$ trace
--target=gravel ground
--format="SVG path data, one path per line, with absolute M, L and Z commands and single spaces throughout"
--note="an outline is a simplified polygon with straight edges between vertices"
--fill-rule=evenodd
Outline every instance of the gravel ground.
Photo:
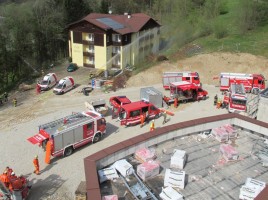
M 138 126 L 126 128 L 120 127 L 119 122 L 115 120 L 111 120 L 111 116 L 106 116 L 107 124 L 107 133 L 104 139 L 96 144 L 91 144 L 81 148 L 69 157 L 63 158 L 54 158 L 49 166 L 44 163 L 45 154 L 41 148 L 28 142 L 27 139 L 38 132 L 38 125 L 52 121 L 70 114 L 73 112 L 77 112 L 85 110 L 84 102 L 93 100 L 99 98 L 104 98 L 107 103 L 110 96 L 117 95 L 126 95 L 133 101 L 139 100 L 140 88 L 145 85 L 151 85 L 168 95 L 168 91 L 163 91 L 161 81 L 157 79 L 161 70 L 156 74 L 152 73 L 153 68 L 140 75 L 139 74 L 130 80 L 127 88 L 106 94 L 95 89 L 89 96 L 85 96 L 80 92 L 82 87 L 88 83 L 88 79 L 84 75 L 89 73 L 88 69 L 82 68 L 71 74 L 77 82 L 77 88 L 61 96 L 56 96 L 50 90 L 39 95 L 36 95 L 34 90 L 23 92 L 14 92 L 11 96 L 12 99 L 15 95 L 18 100 L 18 107 L 14 108 L 10 102 L 0 107 L 0 133 L 0 147 L 1 155 L 0 170 L 9 165 L 17 174 L 23 174 L 27 176 L 33 185 L 29 198 L 31 200 L 44 199 L 74 199 L 74 193 L 81 180 L 85 180 L 83 158 L 115 143 L 129 138 L 149 130 L 149 123 L 142 128 Z M 214 108 L 213 106 L 213 98 L 216 93 L 220 94 L 218 88 L 211 84 L 203 84 L 204 89 L 208 90 L 210 96 L 207 100 L 193 103 L 181 104 L 178 109 L 170 108 L 175 112 L 175 116 L 171 117 L 167 125 L 174 123 L 202 117 L 225 113 L 228 111 Z M 41 172 L 39 176 L 33 174 L 34 168 L 32 162 L 35 155 L 39 156 Z M 190 57 L 193 66 L 204 60 L 208 60 L 209 67 L 213 68 L 213 66 L 209 61 L 209 55 L 205 58 L 201 58 L 197 56 L 195 62 Z M 56 73 L 61 75 L 60 79 L 68 74 L 61 67 L 53 69 Z M 156 128 L 162 127 L 162 118 L 158 118 L 155 123 Z M 211 59 L 215 61 L 214 66 L 219 66 L 219 63 L 213 54 Z M 171 65 L 166 70 L 175 70 Z M 208 79 L 201 78 L 202 82 L 206 83 Z M 219 58 L 226 56 L 226 54 L 220 55 L 219 53 Z M 161 67 L 161 65 L 155 67 L 155 71 Z M 234 61 L 238 62 L 237 58 L 235 54 Z M 151 78 L 140 78 L 145 75 Z M 188 59 L 180 62 L 190 62 Z M 229 57 L 227 62 L 231 62 Z M 136 79 L 136 83 L 132 81 Z M 255 60 L 257 63 L 257 56 Z

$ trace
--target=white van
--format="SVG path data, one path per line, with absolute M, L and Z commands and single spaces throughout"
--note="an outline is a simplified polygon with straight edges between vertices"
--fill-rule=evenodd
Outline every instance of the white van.
M 39 85 L 40 85 L 42 91 L 48 90 L 53 87 L 57 84 L 57 77 L 55 73 L 50 73 L 46 75 L 45 75 L 43 79 Z
M 56 94 L 63 94 L 68 91 L 74 88 L 75 84 L 74 86 L 74 79 L 72 77 L 68 76 L 69 77 L 66 77 L 60 80 L 58 84 L 57 84 L 55 88 L 54 86 L 54 91 L 52 91 Z

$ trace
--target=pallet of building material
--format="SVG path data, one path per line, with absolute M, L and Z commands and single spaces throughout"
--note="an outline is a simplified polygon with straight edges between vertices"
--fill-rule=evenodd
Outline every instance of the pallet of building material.
M 175 169 L 183 169 L 186 161 L 186 151 L 175 149 L 173 151 L 173 155 L 171 157 L 170 168 Z
M 170 169 L 166 169 L 165 173 L 164 182 L 164 186 L 166 187 L 171 186 L 169 187 L 184 189 L 185 185 L 185 171 L 173 171 Z
M 132 174 L 134 170 L 132 165 L 124 159 L 120 160 L 119 160 L 114 163 L 111 167 L 116 169 L 123 177 L 126 177 Z
M 147 162 L 147 161 L 155 159 L 156 157 L 155 151 L 152 148 L 151 150 L 147 148 L 143 148 L 136 150 L 136 151 L 134 155 L 135 159 L 137 159 L 139 162 L 144 163 L 142 162 Z
M 107 196 L 103 196 L 102 199 L 103 200 L 118 200 L 118 196 L 116 195 L 105 195 Z
M 229 139 L 232 139 L 237 138 L 238 134 L 238 129 L 235 129 L 232 125 L 228 124 L 224 125 L 220 128 L 223 128 L 228 134 Z
M 137 166 L 137 173 L 140 178 L 144 181 L 145 181 L 149 178 L 150 178 L 154 177 L 158 175 L 160 171 L 160 166 L 158 162 L 153 160 L 149 160 L 151 161 L 147 161 Z
M 213 128 L 211 132 L 212 136 L 214 136 L 215 139 L 220 142 L 227 142 L 229 140 L 228 133 L 224 130 L 219 127 L 217 128 Z
M 182 194 L 181 194 L 177 191 L 171 187 L 169 186 L 170 187 L 162 188 L 162 192 L 159 195 L 162 200 L 183 200 L 184 198 Z
M 234 147 L 229 144 L 221 144 L 220 147 L 220 152 L 225 160 L 228 161 L 234 161 L 238 160 L 239 155 L 238 154 L 238 153 Z
M 118 174 L 115 168 L 109 167 L 111 168 L 106 168 L 98 170 L 99 182 L 102 183 L 108 180 L 113 180 L 119 178 Z
M 248 177 L 245 183 L 240 189 L 239 199 L 248 200 L 252 200 L 265 188 L 266 184 L 266 183 L 255 179 L 249 178 Z

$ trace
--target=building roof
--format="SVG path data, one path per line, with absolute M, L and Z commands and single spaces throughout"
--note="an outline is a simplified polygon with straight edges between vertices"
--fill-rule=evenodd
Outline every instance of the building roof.
M 72 24 L 71 25 L 78 23 L 82 21 L 86 21 L 99 27 L 105 30 L 111 29 L 120 34 L 124 34 L 136 32 L 139 32 L 143 27 L 149 20 L 153 20 L 159 27 L 161 25 L 160 24 L 149 16 L 143 13 L 137 13 L 125 15 L 102 14 L 98 13 L 91 13 L 79 21 Z

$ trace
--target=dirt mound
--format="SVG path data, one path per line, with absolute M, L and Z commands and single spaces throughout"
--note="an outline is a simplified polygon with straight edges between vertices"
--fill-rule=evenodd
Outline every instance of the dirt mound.
M 264 57 L 243 53 L 231 54 L 233 53 L 213 53 L 211 54 L 202 54 L 180 60 L 174 63 L 168 62 L 170 61 L 165 61 L 158 65 L 153 67 L 130 78 L 127 83 L 127 86 L 130 87 L 148 86 L 154 84 L 161 83 L 162 81 L 161 77 L 163 72 L 172 71 L 197 71 L 200 76 L 201 82 L 205 84 L 218 84 L 218 80 L 213 80 L 213 77 L 217 77 L 222 72 L 252 73 L 260 73 L 267 77 L 268 77 L 268 59 Z

